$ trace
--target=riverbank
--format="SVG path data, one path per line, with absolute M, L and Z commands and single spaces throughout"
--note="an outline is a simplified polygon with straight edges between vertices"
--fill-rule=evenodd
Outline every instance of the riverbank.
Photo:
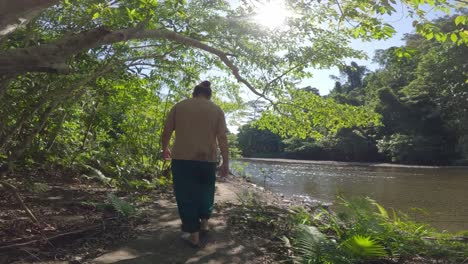
M 318 164 L 323 165 L 346 166 L 357 166 L 374 167 L 393 168 L 391 167 L 398 168 L 413 168 L 432 169 L 445 168 L 464 169 L 468 169 L 468 166 L 437 166 L 415 165 L 407 165 L 403 164 L 383 163 L 361 162 L 350 162 L 338 161 L 316 160 L 300 160 L 290 159 L 268 158 L 238 158 L 234 161 L 259 161 L 268 163 L 278 163 L 301 164 Z
M 257 264 L 278 263 L 293 263 L 293 259 L 307 258 L 299 249 L 301 240 L 297 230 L 304 223 L 306 228 L 301 234 L 307 236 L 312 229 L 315 239 L 326 239 L 318 244 L 310 244 L 307 248 L 313 253 L 316 246 L 327 245 L 326 252 L 330 256 L 343 257 L 346 262 L 330 262 L 334 263 L 354 263 L 358 258 L 343 251 L 343 243 L 356 236 L 359 227 L 372 232 L 363 235 L 377 236 L 382 233 L 391 241 L 399 242 L 396 249 L 394 244 L 388 244 L 388 256 L 379 256 L 379 263 L 453 263 L 447 254 L 464 254 L 468 259 L 468 248 L 464 251 L 458 246 L 454 249 L 446 250 L 444 240 L 452 238 L 432 235 L 426 227 L 413 225 L 401 219 L 402 226 L 394 230 L 384 218 L 376 218 L 379 212 L 375 209 L 367 215 L 368 219 L 348 223 L 324 207 L 311 205 L 303 201 L 272 192 L 249 182 L 239 177 L 231 177 L 225 182 L 218 182 L 216 188 L 215 207 L 210 225 L 211 230 L 205 238 L 203 247 L 199 249 L 188 247 L 180 238 L 180 222 L 175 201 L 170 189 L 145 192 L 136 192 L 124 199 L 130 201 L 138 212 L 134 217 L 117 219 L 129 219 L 121 222 L 125 228 L 124 237 L 119 229 L 105 228 L 82 234 L 78 233 L 60 242 L 49 241 L 50 245 L 46 243 L 32 244 L 16 248 L 18 255 L 10 251 L 4 252 L 8 258 L 0 257 L 0 263 L 17 263 L 68 264 L 91 263 L 103 264 L 110 263 L 130 264 L 161 263 L 201 263 L 220 264 L 243 263 Z M 384 221 L 377 225 L 388 228 L 388 230 L 380 229 L 372 233 L 375 226 L 365 226 L 368 221 Z M 364 257 L 359 259 L 361 263 L 377 263 L 375 258 Z M 85 198 L 89 187 L 82 185 L 80 197 Z M 437 257 L 424 257 L 428 252 L 428 247 Z M 101 191 L 121 194 L 102 187 Z M 59 260 L 51 253 L 61 253 Z M 422 236 L 427 236 L 434 240 L 423 240 Z M 93 211 L 103 218 L 100 211 Z M 379 239 L 382 243 L 386 242 L 383 237 Z M 137 194 L 136 199 L 129 199 Z M 35 212 L 39 211 L 33 206 Z M 398 251 L 404 249 L 405 253 Z M 110 217 L 108 212 L 105 217 Z
M 377 206 L 367 214 L 360 212 L 358 222 L 346 222 L 326 208 L 312 206 L 299 200 L 290 198 L 270 191 L 237 177 L 231 177 L 225 182 L 217 182 L 215 211 L 210 224 L 211 230 L 201 249 L 192 249 L 183 244 L 177 237 L 179 233 L 179 222 L 174 199 L 154 201 L 157 207 L 150 210 L 151 216 L 148 224 L 138 228 L 145 231 L 135 239 L 119 247 L 88 262 L 101 264 L 110 263 L 204 263 L 217 264 L 240 263 L 296 263 L 301 260 L 310 261 L 319 248 L 323 254 L 317 263 L 350 263 L 401 263 L 412 264 L 435 263 L 464 263 L 452 261 L 468 258 L 468 246 L 463 249 L 464 241 L 451 242 L 449 237 L 438 237 L 430 232 L 430 228 L 407 221 L 403 217 L 399 221 L 399 226 L 378 213 Z M 370 245 L 351 244 L 350 239 L 365 239 Z M 374 222 L 380 226 L 378 230 L 371 231 L 376 225 L 366 226 Z M 359 227 L 369 233 L 359 235 Z M 377 238 L 379 234 L 389 241 L 384 241 Z M 377 255 L 380 244 L 382 251 Z M 304 249 L 303 241 L 308 241 Z
M 272 190 L 289 195 L 298 195 L 305 199 L 309 197 L 312 202 L 316 201 L 327 204 L 335 204 L 337 196 L 349 198 L 356 197 L 370 197 L 381 203 L 385 207 L 406 213 L 418 221 L 432 225 L 440 230 L 455 232 L 468 229 L 468 206 L 466 202 L 466 191 L 468 187 L 468 169 L 452 168 L 430 168 L 369 166 L 369 164 L 355 166 L 354 163 L 301 161 L 289 160 L 261 159 L 246 159 L 232 162 L 231 168 L 237 173 L 262 186 L 266 183 Z

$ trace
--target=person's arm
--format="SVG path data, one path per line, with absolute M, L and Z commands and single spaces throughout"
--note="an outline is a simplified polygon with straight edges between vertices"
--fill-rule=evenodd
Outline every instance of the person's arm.
M 227 128 L 225 119 L 225 115 L 221 111 L 220 118 L 218 125 L 217 138 L 222 157 L 222 164 L 220 168 L 220 176 L 223 177 L 227 177 L 229 172 L 229 149 L 227 137 Z
M 169 149 L 169 143 L 173 132 L 175 128 L 175 107 L 173 107 L 169 113 L 168 117 L 166 119 L 164 127 L 162 134 L 162 140 L 161 144 L 163 153 L 163 159 L 168 160 L 171 158 L 171 153 Z

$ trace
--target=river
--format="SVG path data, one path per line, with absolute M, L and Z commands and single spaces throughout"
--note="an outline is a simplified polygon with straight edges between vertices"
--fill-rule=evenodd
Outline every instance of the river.
M 440 230 L 457 231 L 468 230 L 468 168 L 444 167 L 402 166 L 374 164 L 336 162 L 254 159 L 241 159 L 233 162 L 231 166 L 234 171 L 249 177 L 260 186 L 263 186 L 266 178 L 266 187 L 274 191 L 282 193 L 288 196 L 301 196 L 308 200 L 325 204 L 333 204 L 338 194 L 347 198 L 358 196 L 367 196 L 374 199 L 388 209 L 392 208 L 406 213 L 416 221 L 426 223 Z

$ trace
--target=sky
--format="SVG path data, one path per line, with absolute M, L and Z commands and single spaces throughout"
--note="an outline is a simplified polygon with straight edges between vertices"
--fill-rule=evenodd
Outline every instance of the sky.
M 387 49 L 396 46 L 403 46 L 404 42 L 402 39 L 405 34 L 415 33 L 415 29 L 412 25 L 413 20 L 406 17 L 407 11 L 400 6 L 395 13 L 390 16 L 384 17 L 384 22 L 388 23 L 394 27 L 396 31 L 395 35 L 392 38 L 378 41 L 364 42 L 360 40 L 353 40 L 350 42 L 350 46 L 355 49 L 364 51 L 368 56 L 367 60 L 348 59 L 347 62 L 355 61 L 358 65 L 365 66 L 372 71 L 378 69 L 379 65 L 371 62 L 376 50 L 381 49 Z M 311 86 L 319 89 L 320 95 L 326 95 L 334 88 L 335 80 L 331 79 L 330 75 L 340 76 L 338 68 L 334 67 L 334 68 L 321 70 L 311 69 L 309 70 L 315 75 L 311 78 L 305 79 L 299 84 L 302 87 Z M 255 100 L 259 98 L 246 88 L 242 96 L 245 101 Z M 429 8 L 423 8 L 427 13 L 427 17 L 431 19 L 444 16 L 444 14 L 440 12 L 429 11 Z M 229 128 L 231 132 L 238 133 L 238 122 L 231 122 L 230 118 L 228 115 Z M 236 5 L 240 2 L 237 0 L 229 0 L 232 5 Z M 273 1 L 283 1 L 281 0 L 270 0 Z
M 348 59 L 347 62 L 355 61 L 360 65 L 365 66 L 371 71 L 376 70 L 379 66 L 371 61 L 376 50 L 381 49 L 387 49 L 394 46 L 400 46 L 404 45 L 404 41 L 402 39 L 405 34 L 414 33 L 415 31 L 412 25 L 412 19 L 406 17 L 407 11 L 401 6 L 396 6 L 397 12 L 389 16 L 384 17 L 384 22 L 388 23 L 394 27 L 397 33 L 391 38 L 386 40 L 367 42 L 363 42 L 359 40 L 351 40 L 350 45 L 353 49 L 365 51 L 369 59 L 367 60 Z M 330 92 L 334 85 L 335 81 L 330 78 L 330 75 L 340 76 L 337 66 L 331 69 L 325 69 L 319 70 L 311 69 L 311 71 L 314 75 L 313 78 L 304 79 L 299 85 L 305 87 L 310 86 L 318 88 L 321 95 L 325 95 Z M 431 18 L 431 19 L 443 16 L 442 12 L 435 12 L 423 7 L 422 9 L 428 12 L 427 17 Z M 269 0 L 270 5 L 276 5 L 286 0 Z M 281 11 L 268 9 L 272 16 L 281 14 Z M 251 100 L 257 97 L 247 91 L 246 97 Z M 234 6 L 239 5 L 239 0 L 228 0 Z
M 350 46 L 355 49 L 364 51 L 367 55 L 369 59 L 367 60 L 347 59 L 348 62 L 354 61 L 360 65 L 365 66 L 371 71 L 375 70 L 379 67 L 376 63 L 372 63 L 372 59 L 376 50 L 381 49 L 387 49 L 391 47 L 404 45 L 404 41 L 402 39 L 406 33 L 414 33 L 415 31 L 412 25 L 412 20 L 403 16 L 406 14 L 399 12 L 384 20 L 395 28 L 396 33 L 392 38 L 385 40 L 366 42 L 359 40 L 351 40 Z M 311 70 L 315 77 L 307 79 L 302 81 L 301 85 L 306 86 L 311 86 L 319 89 L 321 95 L 325 95 L 329 93 L 334 86 L 335 80 L 330 79 L 330 75 L 339 76 L 339 71 L 337 67 L 331 69 L 317 70 L 311 69 Z

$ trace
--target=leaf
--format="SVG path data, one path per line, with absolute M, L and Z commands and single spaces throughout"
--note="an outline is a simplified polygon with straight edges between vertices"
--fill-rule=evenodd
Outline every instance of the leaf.
M 385 218 L 389 218 L 389 216 L 387 210 L 382 206 L 375 201 L 371 200 L 371 203 L 376 206 L 379 211 L 380 215 L 384 217 Z
M 320 259 L 321 253 L 324 249 L 324 246 L 329 243 L 325 235 L 319 231 L 317 227 L 304 225 L 299 225 L 297 233 L 295 237 L 295 242 L 294 247 L 299 254 L 301 258 L 306 263 L 317 263 Z
M 93 20 L 94 20 L 100 17 L 100 14 L 97 12 L 93 14 L 92 19 Z
M 426 34 L 426 38 L 429 40 L 430 40 L 434 37 L 434 33 L 433 32 L 429 32 L 431 33 Z
M 134 215 L 136 214 L 136 210 L 133 205 L 123 200 L 111 193 L 109 194 L 108 195 L 108 201 L 116 211 L 120 214 L 125 217 L 129 217 Z
M 435 32 L 435 37 L 437 41 L 441 42 L 445 42 L 447 39 L 447 35 L 443 33 L 439 32 L 437 32 L 436 34 Z
M 454 33 L 452 33 L 450 37 L 451 41 L 455 43 L 456 41 L 457 43 L 458 38 L 456 34 Z
M 366 237 L 361 235 L 356 235 L 346 240 L 341 246 L 349 253 L 355 257 L 362 258 L 379 258 L 387 256 L 387 254 L 384 247 L 377 242 L 377 241 L 373 239 L 369 236 Z
M 465 24 L 467 17 L 462 15 L 461 16 L 457 16 L 455 19 L 455 23 L 458 27 L 459 24 Z
M 31 191 L 37 193 L 41 193 L 46 192 L 51 189 L 50 188 L 47 184 L 41 183 L 33 183 L 33 185 L 31 187 Z

